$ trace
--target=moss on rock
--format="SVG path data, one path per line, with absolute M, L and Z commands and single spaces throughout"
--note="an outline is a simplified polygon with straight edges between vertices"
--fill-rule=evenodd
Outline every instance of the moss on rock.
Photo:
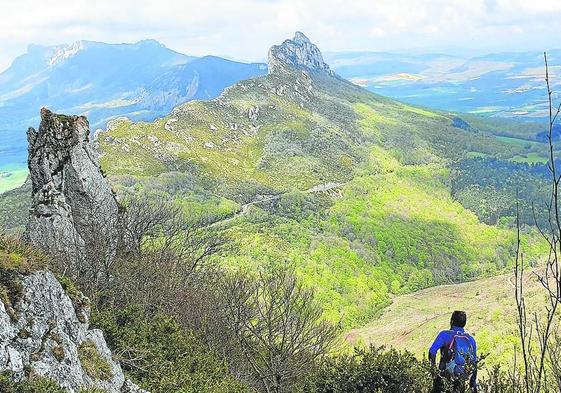
M 113 377 L 113 375 L 110 364 L 101 356 L 94 342 L 90 340 L 86 340 L 78 347 L 78 356 L 82 367 L 88 376 L 94 379 L 107 381 Z

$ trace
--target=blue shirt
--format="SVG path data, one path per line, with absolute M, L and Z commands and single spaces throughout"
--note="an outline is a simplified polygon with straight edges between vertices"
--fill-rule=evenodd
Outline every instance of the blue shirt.
M 454 326 L 449 330 L 441 331 L 436 338 L 429 350 L 429 359 L 436 360 L 437 351 L 441 350 L 441 361 L 444 354 L 445 354 L 453 339 L 454 335 L 458 334 L 465 334 L 469 339 L 474 351 L 474 356 L 476 356 L 476 341 L 472 336 L 465 332 L 464 328 Z

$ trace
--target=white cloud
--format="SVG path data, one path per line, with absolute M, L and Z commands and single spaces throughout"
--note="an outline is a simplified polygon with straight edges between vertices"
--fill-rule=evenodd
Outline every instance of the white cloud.
M 441 50 L 448 48 L 476 48 L 482 51 L 511 50 L 542 50 L 557 46 L 557 39 L 561 34 L 561 25 L 558 21 L 561 4 L 559 0 L 308 0 L 196 0 L 16 0 L 0 0 L 0 69 L 4 68 L 15 56 L 24 52 L 28 43 L 48 44 L 67 43 L 82 39 L 112 42 L 129 42 L 147 38 L 156 38 L 171 48 L 190 54 L 214 54 L 250 60 L 264 60 L 269 46 L 291 36 L 295 30 L 302 30 L 325 51 L 414 49 Z

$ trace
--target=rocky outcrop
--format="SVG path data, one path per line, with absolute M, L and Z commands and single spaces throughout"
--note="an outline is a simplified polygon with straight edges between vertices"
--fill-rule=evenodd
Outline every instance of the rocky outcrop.
M 96 388 L 109 393 L 141 393 L 145 391 L 126 379 L 118 362 L 114 360 L 101 331 L 89 328 L 89 302 L 75 288 L 66 292 L 53 274 L 47 271 L 8 274 L 0 267 L 0 282 L 18 290 L 0 291 L 0 371 L 10 371 L 14 378 L 20 380 L 35 375 L 51 379 L 70 393 L 78 393 L 84 388 Z M 38 131 L 30 128 L 28 132 L 29 152 L 28 162 L 32 187 L 32 204 L 25 233 L 25 240 L 55 258 L 64 258 L 69 267 L 84 262 L 89 252 L 101 253 L 105 258 L 114 258 L 118 231 L 118 204 L 110 186 L 100 170 L 97 155 L 89 141 L 89 122 L 84 116 L 68 116 L 55 114 L 44 108 L 41 111 L 41 123 Z
M 305 68 L 314 71 L 321 71 L 326 72 L 332 75 L 334 74 L 329 67 L 324 61 L 321 53 L 317 46 L 310 41 L 302 32 L 296 32 L 294 38 L 285 40 L 281 45 L 275 45 L 269 50 L 268 61 L 269 73 L 275 73 L 287 67 Z
M 110 259 L 114 252 L 117 226 L 118 206 L 114 195 L 99 167 L 97 155 L 89 142 L 90 133 L 88 120 L 82 116 L 68 116 L 55 114 L 44 108 L 41 111 L 41 122 L 38 132 L 31 127 L 27 134 L 29 146 L 28 164 L 32 183 L 32 205 L 26 229 L 25 237 L 32 244 L 49 253 L 58 253 L 63 252 L 75 260 L 79 259 L 87 245 L 102 244 L 103 251 Z
M 18 379 L 28 378 L 33 375 L 45 377 L 54 381 L 70 393 L 76 393 L 85 388 L 97 388 L 110 393 L 140 393 L 145 392 L 133 383 L 126 380 L 119 363 L 114 360 L 100 330 L 89 329 L 89 309 L 86 299 L 73 290 L 67 294 L 57 279 L 49 271 L 39 271 L 25 276 L 21 275 L 16 278 L 21 289 L 17 303 L 14 308 L 0 301 L 0 371 L 10 371 Z

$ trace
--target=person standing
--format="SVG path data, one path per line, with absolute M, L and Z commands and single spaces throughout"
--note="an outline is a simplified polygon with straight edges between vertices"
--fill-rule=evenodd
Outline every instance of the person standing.
M 438 372 L 434 380 L 432 393 L 439 393 L 444 391 L 444 379 L 450 380 L 454 387 L 454 392 L 461 393 L 465 391 L 465 386 L 464 382 L 468 377 L 470 381 L 470 388 L 472 393 L 477 393 L 477 368 L 475 367 L 477 362 L 477 345 L 475 340 L 470 334 L 465 331 L 467 316 L 464 311 L 454 311 L 451 316 L 450 329 L 441 331 L 437 336 L 429 350 L 429 359 L 432 365 L 436 368 L 436 360 L 438 352 L 440 352 L 440 357 L 437 369 Z

